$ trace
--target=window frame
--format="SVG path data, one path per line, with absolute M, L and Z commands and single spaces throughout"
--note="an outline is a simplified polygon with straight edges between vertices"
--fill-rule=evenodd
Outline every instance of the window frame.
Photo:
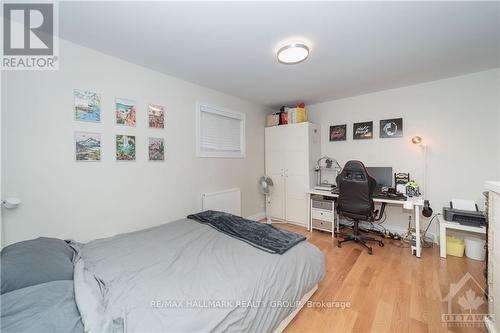
M 246 119 L 245 113 L 230 110 L 218 106 L 197 102 L 196 105 L 196 157 L 201 158 L 229 158 L 242 159 L 246 158 L 246 137 L 245 133 Z M 202 112 L 209 113 L 238 120 L 240 121 L 240 151 L 236 152 L 218 151 L 201 151 L 201 116 Z

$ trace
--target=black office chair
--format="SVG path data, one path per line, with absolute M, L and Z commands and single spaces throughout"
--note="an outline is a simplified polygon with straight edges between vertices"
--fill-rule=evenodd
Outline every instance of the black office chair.
M 336 241 L 339 248 L 342 243 L 352 241 L 362 244 L 367 249 L 369 254 L 372 254 L 372 248 L 367 245 L 367 242 L 378 242 L 379 246 L 384 246 L 383 242 L 372 237 L 366 236 L 360 234 L 359 224 L 360 220 L 371 222 L 377 221 L 381 219 L 384 213 L 386 203 L 382 203 L 380 213 L 374 209 L 374 203 L 372 197 L 374 191 L 377 184 L 375 179 L 368 173 L 363 163 L 359 161 L 348 161 L 345 165 L 341 173 L 336 178 L 339 194 L 337 202 L 337 210 L 339 214 L 349 219 L 353 220 L 353 234 L 339 234 L 344 239 Z

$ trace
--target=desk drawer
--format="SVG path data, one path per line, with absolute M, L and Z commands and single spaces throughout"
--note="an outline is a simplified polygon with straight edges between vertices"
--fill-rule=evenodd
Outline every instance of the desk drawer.
M 315 219 L 326 221 L 333 221 L 333 212 L 325 211 L 324 210 L 312 209 L 311 212 L 312 218 Z
M 331 221 L 327 221 L 319 220 L 313 218 L 312 221 L 312 227 L 315 228 L 325 230 L 332 231 L 332 223 Z
M 315 208 L 326 210 L 332 210 L 333 202 L 333 200 L 314 200 L 313 198 L 312 203 L 312 207 Z

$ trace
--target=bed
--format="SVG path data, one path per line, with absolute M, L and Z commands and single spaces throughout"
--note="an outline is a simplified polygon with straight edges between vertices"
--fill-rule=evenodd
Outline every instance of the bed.
M 324 275 L 324 257 L 318 249 L 306 241 L 302 241 L 281 255 L 268 253 L 218 231 L 211 227 L 190 219 L 182 219 L 153 228 L 93 241 L 84 244 L 72 243 L 75 253 L 72 259 L 74 266 L 73 280 L 75 301 L 85 331 L 94 332 L 276 332 L 283 330 L 300 308 L 300 300 L 304 301 L 311 296 Z M 82 326 L 73 325 L 71 332 L 78 331 Z M 10 330 L 2 324 L 2 332 Z M 2 320 L 5 315 L 2 307 Z M 12 317 L 6 322 L 13 322 Z

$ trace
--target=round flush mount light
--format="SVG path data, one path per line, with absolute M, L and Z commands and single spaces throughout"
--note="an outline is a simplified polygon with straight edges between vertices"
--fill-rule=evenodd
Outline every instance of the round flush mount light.
M 277 57 L 279 62 L 285 64 L 295 64 L 299 63 L 303 61 L 308 57 L 309 53 L 309 49 L 307 45 L 300 43 L 293 42 L 283 46 L 279 49 L 277 53 Z

